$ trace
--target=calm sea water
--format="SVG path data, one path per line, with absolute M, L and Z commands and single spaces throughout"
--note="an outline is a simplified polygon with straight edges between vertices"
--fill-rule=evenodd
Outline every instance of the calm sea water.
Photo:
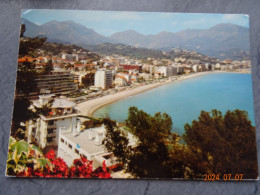
M 131 106 L 135 106 L 152 115 L 157 112 L 167 113 L 172 117 L 173 123 L 173 131 L 183 135 L 184 132 L 184 125 L 187 123 L 191 124 L 194 119 L 197 119 L 200 114 L 201 110 L 210 111 L 213 109 L 217 109 L 224 113 L 228 110 L 232 110 L 237 109 L 246 110 L 253 125 L 255 124 L 254 119 L 254 113 L 252 91 L 252 85 L 251 74 L 221 73 L 213 73 L 182 81 L 168 84 L 134 96 L 132 96 L 114 103 L 101 108 L 95 112 L 94 116 L 99 117 L 109 116 L 112 119 L 120 122 L 124 122 L 128 114 L 128 108 Z

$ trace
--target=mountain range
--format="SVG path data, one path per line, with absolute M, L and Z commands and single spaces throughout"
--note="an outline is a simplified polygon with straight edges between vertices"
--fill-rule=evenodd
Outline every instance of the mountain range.
M 105 43 L 119 44 L 126 44 L 134 47 L 151 49 L 169 51 L 173 48 L 180 48 L 194 51 L 213 57 L 224 59 L 228 58 L 232 59 L 241 57 L 240 54 L 244 56 L 249 55 L 249 28 L 227 23 L 223 24 L 219 24 L 208 29 L 189 29 L 174 33 L 164 31 L 154 35 L 144 35 L 133 30 L 129 30 L 121 32 L 118 32 L 108 37 L 99 34 L 93 30 L 73 21 L 67 21 L 59 22 L 54 20 L 41 25 L 37 25 L 23 18 L 22 22 L 26 27 L 26 31 L 23 36 L 33 37 L 38 36 L 43 37 L 47 37 L 49 42 L 65 43 L 78 45 L 88 49 L 90 45 L 97 45 Z

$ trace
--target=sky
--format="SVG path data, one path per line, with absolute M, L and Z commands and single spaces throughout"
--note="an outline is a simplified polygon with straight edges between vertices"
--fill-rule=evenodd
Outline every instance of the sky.
M 121 32 L 127 30 L 134 30 L 145 35 L 152 34 L 156 34 L 165 31 L 174 33 L 187 29 L 207 29 L 220 23 L 231 23 L 246 27 L 249 27 L 249 19 L 248 15 L 238 14 L 211 14 L 189 13 L 154 12 L 133 12 L 111 11 L 98 11 L 76 10 L 33 9 L 22 10 L 22 18 L 26 19 L 38 25 L 43 24 L 52 20 L 61 21 L 71 20 L 81 24 L 96 31 L 96 32 L 105 36 L 109 36 L 117 32 Z

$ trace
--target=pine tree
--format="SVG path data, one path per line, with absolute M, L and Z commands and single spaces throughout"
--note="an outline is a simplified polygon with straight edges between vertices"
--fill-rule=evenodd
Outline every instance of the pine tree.
M 257 178 L 258 173 L 257 166 L 256 140 L 255 135 L 255 127 L 252 126 L 251 122 L 248 118 L 247 112 L 239 110 L 229 111 L 223 116 L 221 112 L 213 109 L 211 113 L 202 111 L 198 120 L 194 120 L 191 125 L 187 124 L 185 126 L 185 131 L 184 138 L 191 152 L 190 168 L 195 170 L 193 177 L 202 177 L 203 174 L 210 174 L 208 173 L 218 174 L 222 178 L 224 174 L 232 174 L 233 177 L 237 174 L 243 174 L 243 178 L 253 179 Z

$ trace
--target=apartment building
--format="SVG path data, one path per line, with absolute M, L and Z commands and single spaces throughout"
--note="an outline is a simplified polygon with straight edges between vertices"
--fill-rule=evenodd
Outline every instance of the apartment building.
M 103 126 L 90 128 L 82 131 L 80 133 L 74 134 L 71 132 L 65 132 L 60 134 L 58 145 L 58 157 L 61 157 L 69 166 L 73 164 L 73 160 L 81 157 L 81 156 L 93 161 L 94 168 L 98 168 L 96 167 L 101 166 L 104 160 L 108 167 L 116 164 L 117 162 L 112 152 L 108 152 L 102 142 L 106 135 L 106 129 L 104 125 Z M 129 141 L 129 146 L 136 147 L 136 138 L 130 133 L 127 134 Z
M 36 79 L 37 85 L 37 86 L 40 90 L 40 94 L 42 94 L 44 90 L 45 91 L 49 91 L 49 93 L 54 94 L 62 95 L 76 92 L 78 84 L 74 82 L 74 74 L 73 74 L 68 71 L 53 71 L 46 75 L 41 75 Z
M 96 71 L 95 76 L 95 81 L 94 83 L 95 87 L 99 87 L 103 89 L 106 89 L 111 87 L 112 85 L 113 79 L 113 75 L 111 70 L 101 69 L 100 69 Z
M 32 105 L 32 109 L 41 108 L 46 105 L 50 104 L 51 111 L 45 115 L 41 115 L 36 121 L 29 121 L 28 126 L 28 143 L 37 143 L 38 147 L 44 148 L 48 146 L 57 146 L 58 142 L 59 134 L 62 132 L 80 132 L 81 124 L 77 117 L 81 114 L 74 108 L 76 104 L 63 98 L 53 98 L 53 95 L 40 95 L 38 100 L 34 100 Z

